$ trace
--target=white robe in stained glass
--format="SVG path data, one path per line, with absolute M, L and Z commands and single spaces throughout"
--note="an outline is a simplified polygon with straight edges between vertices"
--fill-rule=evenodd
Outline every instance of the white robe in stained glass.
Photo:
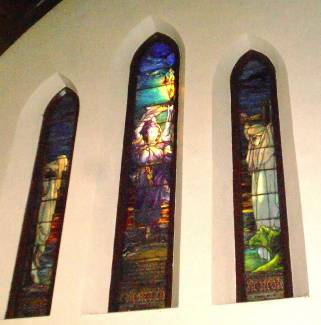
M 257 227 L 264 226 L 280 229 L 280 221 L 279 202 L 277 178 L 275 151 L 273 135 L 273 128 L 270 122 L 268 125 L 256 124 L 245 127 L 245 135 L 249 142 L 246 159 L 249 171 L 252 176 L 252 202 L 254 215 Z

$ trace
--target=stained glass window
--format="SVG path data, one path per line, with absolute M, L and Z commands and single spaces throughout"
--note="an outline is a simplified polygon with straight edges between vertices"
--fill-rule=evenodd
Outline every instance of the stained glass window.
M 12 318 L 49 315 L 55 278 L 61 233 L 62 229 L 71 167 L 79 104 L 77 95 L 66 87 L 56 95 L 49 104 L 44 115 L 38 148 L 23 225 L 7 311 L 6 318 Z
M 291 272 L 290 267 L 285 193 L 284 184 L 276 86 L 276 79 L 274 67 L 267 57 L 255 51 L 251 50 L 240 59 L 234 68 L 231 78 L 232 112 L 233 146 L 234 211 L 235 216 L 237 289 L 237 301 L 251 301 L 282 298 L 292 296 Z
M 176 136 L 177 132 L 179 53 L 176 43 L 167 36 L 157 33 L 145 42 L 137 51 L 132 61 L 129 85 L 129 94 L 124 140 L 119 196 L 112 276 L 109 303 L 109 311 L 119 311 L 171 307 L 171 297 L 174 211 L 175 201 Z

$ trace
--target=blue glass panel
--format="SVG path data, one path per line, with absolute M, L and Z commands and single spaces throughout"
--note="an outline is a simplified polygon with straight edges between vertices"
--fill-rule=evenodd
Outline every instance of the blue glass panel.
M 161 104 L 168 102 L 170 99 L 167 87 L 165 86 L 161 86 L 161 87 L 146 89 L 137 91 L 136 103 L 136 107 L 139 108 L 146 106 Z
M 60 155 L 65 155 L 68 157 L 70 157 L 73 139 L 74 128 L 75 120 L 71 120 L 69 121 L 61 121 L 52 125 L 46 130 L 43 141 L 47 144 L 46 157 L 47 155 L 47 162 L 53 161 Z
M 153 70 L 167 68 L 171 67 L 175 64 L 176 60 L 173 50 L 169 45 L 162 42 L 156 42 L 147 50 L 145 54 L 141 59 L 139 65 L 139 71 L 142 73 Z
M 46 140 L 44 141 L 50 142 L 54 141 L 57 138 L 67 137 L 71 137 L 73 135 L 74 129 L 74 121 L 62 121 L 60 122 L 52 125 L 48 128 L 46 133 L 45 134 Z
M 74 103 L 74 98 L 68 94 L 67 94 L 56 103 L 55 104 L 55 109 L 49 111 L 46 115 L 50 122 L 53 122 L 57 120 L 62 120 L 67 118 L 71 115 L 77 114 L 76 113 L 76 109 Z
M 254 60 L 255 61 L 250 61 L 245 65 L 243 70 L 240 75 L 239 80 L 242 84 L 239 94 L 239 101 L 242 111 L 242 112 L 253 115 L 261 113 L 261 105 L 263 101 L 271 100 L 271 89 L 273 80 L 268 70 L 268 67 L 261 62 Z

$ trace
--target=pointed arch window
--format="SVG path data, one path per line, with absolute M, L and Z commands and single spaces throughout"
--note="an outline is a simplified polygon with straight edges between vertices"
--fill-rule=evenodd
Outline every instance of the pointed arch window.
M 109 311 L 119 311 L 171 307 L 171 299 L 173 246 L 173 234 L 175 199 L 176 145 L 178 102 L 179 52 L 177 45 L 171 38 L 157 32 L 145 42 L 137 51 L 132 61 L 129 80 L 128 101 L 123 149 L 114 251 L 112 276 L 110 290 Z
M 50 311 L 61 236 L 73 154 L 73 150 L 78 116 L 79 104 L 78 96 L 69 88 L 64 88 L 50 102 L 44 114 L 38 147 L 22 230 L 11 288 L 6 318 L 13 318 L 49 315 Z
M 285 193 L 278 109 L 275 69 L 269 59 L 261 53 L 251 50 L 241 57 L 234 68 L 231 77 L 232 117 L 234 206 L 236 255 L 237 289 L 237 301 L 250 301 L 292 297 L 292 289 Z

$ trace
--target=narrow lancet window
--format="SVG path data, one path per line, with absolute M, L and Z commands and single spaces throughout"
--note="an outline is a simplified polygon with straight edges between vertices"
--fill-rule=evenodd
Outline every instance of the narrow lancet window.
M 13 318 L 49 315 L 51 304 L 61 236 L 70 175 L 79 104 L 77 95 L 67 87 L 56 95 L 49 104 L 44 114 L 42 126 L 26 210 L 11 289 L 6 318 Z
M 179 52 L 176 43 L 165 35 L 157 33 L 145 42 L 137 51 L 132 61 L 129 84 L 128 103 L 124 140 L 115 241 L 112 278 L 110 288 L 109 311 L 120 311 L 171 307 L 174 211 L 175 203 L 176 145 L 178 102 L 178 94 Z
M 292 296 L 292 290 L 288 238 L 286 206 L 279 122 L 275 71 L 273 65 L 267 57 L 255 51 L 251 50 L 240 59 L 234 68 L 231 77 L 232 113 L 233 145 L 234 212 L 235 216 L 236 259 L 237 285 L 237 301 L 251 301 L 282 298 Z

